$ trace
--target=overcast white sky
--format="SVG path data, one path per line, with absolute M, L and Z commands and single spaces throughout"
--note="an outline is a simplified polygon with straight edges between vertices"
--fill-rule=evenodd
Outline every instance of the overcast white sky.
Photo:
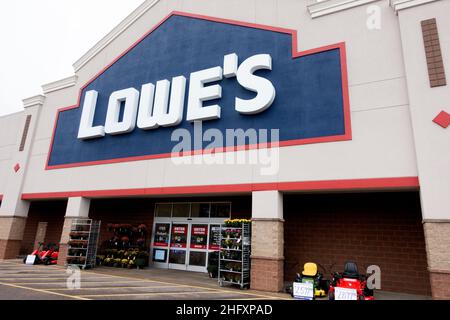
M 22 110 L 22 99 L 42 93 L 41 85 L 73 75 L 72 64 L 77 60 L 129 14 L 143 2 L 143 0 L 15 0 L 13 1 L 0 1 L 0 116 Z

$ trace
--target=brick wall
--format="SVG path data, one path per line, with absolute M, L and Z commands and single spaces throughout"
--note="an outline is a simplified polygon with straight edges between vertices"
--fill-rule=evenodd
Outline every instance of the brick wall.
M 440 42 L 436 18 L 421 21 L 421 25 L 422 29 L 426 58 L 428 71 L 430 84 L 431 88 L 432 87 L 446 86 L 446 78 L 443 61 L 442 53 L 440 45 Z
M 3 259 L 13 259 L 17 258 L 17 252 L 18 254 L 20 248 L 21 242 L 20 240 L 1 240 L 0 238 L 0 260 Z
M 14 259 L 18 256 L 26 223 L 26 218 L 18 217 L 0 217 L 0 259 Z
M 430 275 L 430 279 L 432 287 L 433 299 L 438 300 L 450 300 L 450 273 L 447 271 L 446 273 L 440 272 L 431 272 Z
M 430 295 L 430 282 L 428 272 L 419 196 L 416 192 L 394 192 L 392 193 L 376 193 L 285 196 L 285 280 L 290 282 L 306 261 L 316 262 L 327 268 L 336 263 L 334 271 L 342 271 L 344 263 L 349 259 L 357 262 L 361 272 L 370 265 L 379 265 L 382 273 L 382 289 L 388 291 Z
M 450 271 L 450 255 L 449 251 L 450 243 L 450 222 L 448 221 L 446 222 L 428 222 L 424 223 L 424 228 L 426 237 L 427 249 L 429 264 L 429 268 L 433 270 L 441 270 Z
M 44 244 L 51 243 L 59 244 L 63 227 L 67 201 L 44 201 L 42 202 L 32 202 L 30 206 L 28 218 L 27 219 L 23 238 L 20 251 L 20 255 L 29 254 L 33 249 L 36 235 L 39 222 L 48 222 Z
M 251 263 L 251 282 L 250 280 L 251 289 L 256 290 L 275 292 L 282 291 L 283 287 L 283 262 L 282 260 L 258 258 L 252 258 Z
M 284 223 L 281 221 L 261 220 L 257 220 L 252 222 L 252 241 L 253 245 L 252 250 L 252 257 L 260 257 L 279 258 L 283 258 L 283 245 L 284 247 L 283 229 Z M 272 235 L 269 237 L 266 235 Z
M 449 252 L 450 242 L 450 221 L 427 221 L 424 223 L 424 227 L 426 238 L 426 245 L 432 290 L 433 299 L 450 299 L 450 256 Z

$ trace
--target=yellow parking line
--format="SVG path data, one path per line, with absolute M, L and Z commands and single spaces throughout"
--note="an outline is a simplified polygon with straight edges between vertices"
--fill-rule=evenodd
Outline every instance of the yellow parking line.
M 59 278 L 51 277 L 16 277 L 12 278 L 0 278 L 0 281 L 11 280 L 66 280 L 69 278 L 67 277 L 57 277 Z M 109 278 L 91 278 L 92 280 L 105 279 L 105 280 Z M 87 279 L 81 279 L 84 280 L 90 280 L 89 278 Z M 103 281 L 106 283 L 109 281 Z
M 133 296 L 162 295 L 176 295 L 191 294 L 195 293 L 196 294 L 204 294 L 209 293 L 207 294 L 214 293 L 219 293 L 221 292 L 201 291 L 193 291 L 189 292 L 184 291 L 186 292 L 166 292 L 160 293 L 162 292 L 146 293 L 137 293 L 117 294 L 109 294 L 89 295 L 78 295 L 81 297 L 87 297 L 91 298 L 98 297 L 118 297 Z
M 25 267 L 11 266 L 11 268 L 1 268 L 1 264 L 0 267 L 0 272 L 3 271 L 7 272 L 10 271 L 19 271 L 23 272 L 28 271 L 36 271 L 48 273 L 53 272 L 63 272 L 63 270 L 54 268 L 46 267 L 45 268 L 43 267 L 33 266 Z
M 30 282 L 32 283 L 24 282 L 14 282 L 11 284 L 28 285 L 49 284 L 64 284 L 67 282 L 63 281 L 61 282 Z M 109 283 L 111 282 L 103 281 L 85 281 L 82 279 L 81 278 L 81 283 L 88 284 L 100 284 Z M 127 281 L 119 281 L 116 283 L 130 283 L 143 282 L 140 280 L 131 280 Z
M 222 299 L 225 300 L 240 300 L 238 301 L 245 300 L 275 300 L 279 298 L 228 298 L 226 299 Z
M 107 277 L 125 279 L 138 279 L 136 280 L 129 280 L 122 283 L 127 283 L 133 281 L 156 283 L 171 285 L 176 285 L 180 287 L 194 288 L 199 289 L 206 290 L 210 290 L 209 292 L 215 291 L 215 293 L 221 292 L 223 293 L 227 293 L 241 295 L 246 295 L 250 296 L 259 297 L 266 299 L 291 300 L 290 298 L 286 298 L 282 297 L 256 293 L 246 292 L 240 292 L 223 289 L 194 285 L 186 285 L 169 282 L 166 281 L 152 280 L 130 276 L 127 277 L 125 276 L 114 275 L 101 273 L 96 271 L 86 270 L 81 270 L 82 274 L 92 274 L 99 275 Z M 55 265 L 57 266 L 48 266 L 55 269 L 65 270 L 65 268 L 61 266 Z M 19 263 L 9 262 L 12 264 L 17 264 Z M 95 283 L 93 282 L 87 282 L 90 283 Z M 36 284 L 41 284 L 40 282 Z
M 225 293 L 230 293 L 242 295 L 247 295 L 266 298 L 283 299 L 290 300 L 285 298 L 274 296 L 258 294 L 258 293 L 243 292 L 239 292 L 228 290 L 221 289 L 217 288 L 213 288 L 201 286 L 191 285 L 181 285 L 180 283 L 180 287 L 181 286 L 192 288 L 211 290 L 217 291 Z M 119 278 L 133 279 L 138 279 L 142 281 L 149 282 L 155 282 L 163 284 L 168 284 L 173 285 L 177 283 L 164 282 L 166 281 L 148 280 L 143 278 L 129 277 L 120 276 L 114 275 L 109 275 L 107 276 Z M 86 273 L 90 274 L 105 275 L 105 274 L 94 271 L 83 271 Z
M 176 288 L 181 286 L 173 285 L 175 286 L 153 286 L 147 287 L 149 286 L 144 286 L 138 287 L 140 286 L 134 287 L 119 286 L 109 287 L 83 287 L 79 289 L 58 288 L 46 288 L 46 290 L 56 291 L 77 290 L 107 290 L 128 289 L 151 289 L 156 288 L 154 289 L 169 288 Z
M 42 293 L 56 295 L 61 296 L 73 299 L 82 300 L 89 300 L 91 299 L 80 297 L 80 296 L 61 294 L 63 293 L 57 293 L 40 289 L 26 287 L 13 284 L 5 283 L 0 282 L 0 285 L 2 285 L 17 288 L 33 291 L 39 292 Z

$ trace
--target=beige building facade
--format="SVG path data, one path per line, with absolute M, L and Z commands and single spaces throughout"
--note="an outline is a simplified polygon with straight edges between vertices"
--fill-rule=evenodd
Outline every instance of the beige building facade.
M 316 1 L 294 0 L 201 0 L 147 0 L 74 64 L 74 75 L 43 86 L 43 94 L 24 100 L 24 112 L 0 117 L 0 259 L 10 259 L 26 252 L 25 239 L 34 240 L 38 222 L 48 222 L 47 236 L 58 241 L 63 257 L 71 219 L 79 217 L 95 217 L 103 221 L 115 219 L 98 213 L 105 202 L 133 203 L 153 226 L 159 221 L 154 211 L 157 203 L 231 202 L 231 217 L 253 219 L 251 288 L 279 292 L 304 263 L 312 260 L 327 265 L 355 259 L 361 266 L 379 265 L 382 271 L 382 289 L 421 294 L 449 300 L 450 268 L 450 95 L 447 78 L 450 68 L 450 0 L 332 0 Z M 221 59 L 229 53 L 240 29 L 249 40 L 247 47 L 236 49 L 240 64 L 254 53 L 263 54 L 264 45 L 273 44 L 271 71 L 260 71 L 274 83 L 276 95 L 265 111 L 243 117 L 237 125 L 252 121 L 259 130 L 264 127 L 280 129 L 280 146 L 267 149 L 276 152 L 275 171 L 267 173 L 268 163 L 204 163 L 201 152 L 182 155 L 186 162 L 175 161 L 168 151 L 148 153 L 126 141 L 125 135 L 106 134 L 98 145 L 76 137 L 81 120 L 77 108 L 86 107 L 86 91 L 98 90 L 97 112 L 102 106 L 102 88 L 126 89 L 120 80 L 141 91 L 133 81 L 139 81 L 126 66 L 147 59 L 164 66 L 166 56 L 177 57 L 169 49 L 183 41 L 182 34 L 199 42 L 205 57 L 192 54 L 196 50 L 183 43 L 181 59 L 172 61 L 166 71 L 151 65 L 168 79 L 183 74 L 189 84 L 186 88 L 186 106 L 191 98 L 193 78 L 181 65 L 192 72 L 220 65 L 222 115 L 217 124 L 231 126 L 226 109 L 231 90 L 235 90 L 233 76 Z M 322 101 L 320 107 L 337 99 L 342 108 L 328 119 L 328 111 L 298 120 L 309 131 L 293 127 L 281 108 L 286 105 L 294 111 L 297 91 L 301 101 Z M 285 74 L 292 82 L 283 82 L 284 58 L 281 48 L 292 39 L 292 58 L 292 73 Z M 246 157 L 252 152 L 251 148 L 227 149 L 223 154 Z M 146 45 L 150 53 L 155 43 L 164 49 L 146 57 L 138 52 Z M 137 126 L 129 135 L 147 144 Z M 399 274 L 409 274 L 417 285 L 410 286 Z M 327 98 L 335 78 L 342 86 Z M 106 124 L 104 119 L 92 117 L 91 126 Z M 122 220 L 135 211 L 127 213 L 126 206 L 120 206 Z M 289 92 L 291 84 L 299 79 L 301 86 Z M 160 127 L 158 132 L 173 131 L 176 127 Z M 331 129 L 336 118 L 340 119 L 334 134 Z M 184 117 L 180 126 L 189 126 Z M 64 137 L 74 133 L 74 140 Z M 220 220 L 198 222 L 209 224 Z M 159 136 L 155 141 L 164 144 Z

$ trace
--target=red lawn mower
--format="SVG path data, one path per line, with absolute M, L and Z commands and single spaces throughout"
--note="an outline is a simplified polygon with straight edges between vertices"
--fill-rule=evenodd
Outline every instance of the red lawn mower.
M 369 289 L 367 285 L 367 275 L 359 274 L 357 264 L 353 262 L 347 262 L 344 267 L 344 272 L 342 273 L 335 272 L 332 276 L 332 281 L 331 279 L 328 295 L 329 300 L 374 300 L 374 294 L 373 290 Z
M 57 263 L 58 258 L 59 254 L 59 249 L 56 244 L 52 243 L 47 244 L 44 248 L 43 243 L 39 243 L 39 245 L 38 249 L 34 250 L 30 255 L 35 257 L 34 263 L 32 264 L 56 265 Z M 25 257 L 23 261 L 25 264 L 27 261 L 27 257 Z M 42 251 L 41 249 L 43 247 Z

